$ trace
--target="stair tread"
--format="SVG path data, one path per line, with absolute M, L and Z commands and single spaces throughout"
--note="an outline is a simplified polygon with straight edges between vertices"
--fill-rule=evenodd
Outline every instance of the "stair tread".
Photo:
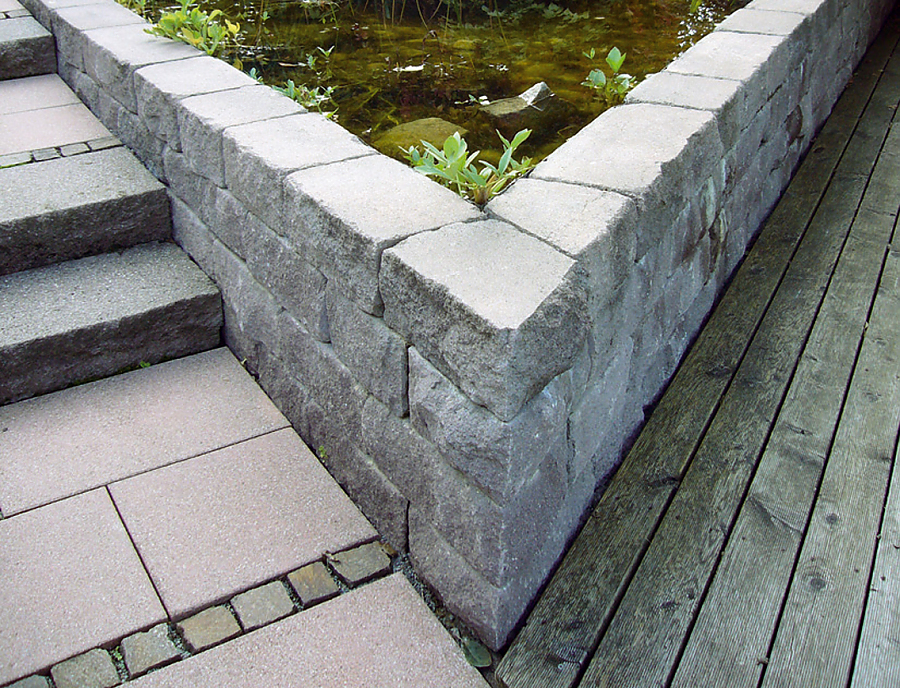
M 31 16 L 0 19 L 0 80 L 54 72 L 56 67 L 55 43 L 52 35 Z

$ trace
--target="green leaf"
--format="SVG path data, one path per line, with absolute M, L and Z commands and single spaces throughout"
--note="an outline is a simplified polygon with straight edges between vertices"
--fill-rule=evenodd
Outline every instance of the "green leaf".
M 605 60 L 612 70 L 614 74 L 620 70 L 625 60 L 626 55 L 620 52 L 617 47 L 613 47 L 609 52 Z
M 483 644 L 473 639 L 465 639 L 462 646 L 463 652 L 466 659 L 472 666 L 479 668 L 487 667 L 492 664 L 492 657 L 490 652 Z

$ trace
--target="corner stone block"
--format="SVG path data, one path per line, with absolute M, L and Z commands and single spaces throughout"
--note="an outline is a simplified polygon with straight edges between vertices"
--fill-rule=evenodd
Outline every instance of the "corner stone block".
M 395 416 L 405 416 L 409 410 L 407 397 L 408 377 L 407 342 L 384 324 L 384 319 L 367 314 L 330 284 L 326 293 L 329 333 L 335 352 L 365 388 L 390 408 Z
M 504 222 L 487 220 L 453 225 L 411 237 L 384 253 L 380 284 L 385 304 L 385 323 L 417 347 L 420 353 L 476 403 L 485 406 L 502 420 L 512 420 L 526 401 L 543 389 L 550 380 L 570 367 L 588 332 L 588 299 L 584 273 L 571 258 Z
M 316 113 L 306 113 L 232 127 L 225 130 L 223 145 L 226 184 L 231 192 L 270 227 L 277 232 L 284 234 L 284 180 L 290 173 L 306 168 L 374 154 L 374 150 L 335 123 Z
M 82 71 L 84 64 L 84 49 L 88 39 L 85 32 L 95 29 L 110 27 L 119 27 L 130 24 L 147 26 L 142 18 L 117 3 L 111 1 L 82 6 L 62 7 L 49 14 L 50 28 L 55 37 L 58 53 L 69 63 Z
M 373 315 L 380 315 L 382 303 L 378 288 L 378 277 L 382 251 L 407 237 L 448 224 L 475 219 L 480 215 L 475 207 L 406 166 L 385 156 L 378 156 L 301 171 L 288 177 L 285 184 L 285 215 L 291 219 L 287 235 L 298 243 L 308 244 L 311 256 L 326 276 L 341 283 L 347 296 Z
M 651 243 L 662 240 L 670 223 L 681 211 L 683 205 L 678 199 L 692 198 L 701 184 L 713 174 L 724 151 L 712 112 L 645 103 L 632 103 L 607 110 L 538 165 L 531 178 L 593 186 L 614 191 L 637 198 L 645 240 Z
M 526 403 L 516 417 L 508 422 L 502 421 L 484 407 L 474 404 L 415 350 L 410 349 L 410 411 L 412 425 L 422 437 L 431 442 L 451 465 L 466 475 L 501 506 L 515 499 L 525 483 L 550 458 L 564 474 L 568 465 L 567 419 L 572 392 L 563 376 L 554 379 L 538 394 Z
M 178 101 L 188 96 L 258 85 L 252 78 L 223 61 L 207 55 L 203 55 L 172 63 L 164 63 L 147 66 L 135 71 L 134 86 L 138 104 L 138 114 L 152 133 L 176 150 L 180 150 L 180 138 L 178 134 Z
M 535 179 L 522 179 L 487 205 L 487 211 L 521 228 L 530 234 L 543 240 L 582 264 L 586 270 L 591 304 L 605 306 L 627 277 L 636 256 L 637 230 L 636 206 L 633 200 L 620 194 L 581 186 L 551 182 Z
M 196 57 L 200 53 L 195 49 L 181 42 L 150 35 L 146 31 L 148 25 L 141 19 L 141 23 L 118 27 L 99 29 L 85 33 L 87 40 L 84 49 L 84 70 L 100 87 L 132 113 L 138 114 L 138 108 L 134 80 L 134 71 L 148 65 L 183 60 Z
M 189 97 L 179 102 L 177 107 L 178 127 L 181 148 L 194 171 L 206 177 L 219 186 L 225 187 L 225 170 L 222 149 L 222 134 L 227 127 L 306 112 L 299 105 L 268 87 L 258 84 L 252 86 Z

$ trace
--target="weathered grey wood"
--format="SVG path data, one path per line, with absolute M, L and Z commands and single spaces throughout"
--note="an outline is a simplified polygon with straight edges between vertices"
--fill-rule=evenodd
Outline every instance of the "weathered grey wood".
M 573 685 L 590 656 L 677 485 L 706 426 L 745 351 L 746 345 L 769 301 L 845 147 L 854 122 L 869 99 L 883 64 L 877 50 L 840 101 L 791 185 L 732 284 L 649 421 L 648 425 L 564 560 L 527 623 L 500 666 L 497 674 L 506 685 L 544 687 Z M 893 46 L 881 46 L 884 58 Z
M 890 253 L 854 375 L 794 577 L 763 680 L 762 686 L 843 686 L 847 682 L 856 645 L 859 622 L 867 592 L 871 563 L 895 450 L 900 402 L 900 375 L 896 372 L 900 355 L 900 339 L 897 334 L 900 287 L 900 255 Z
M 806 526 L 827 453 L 830 446 L 880 273 L 885 249 L 894 225 L 894 217 L 863 210 L 857 217 L 786 398 L 717 571 L 690 636 L 672 685 L 681 688 L 703 685 L 755 686 L 759 679 Z

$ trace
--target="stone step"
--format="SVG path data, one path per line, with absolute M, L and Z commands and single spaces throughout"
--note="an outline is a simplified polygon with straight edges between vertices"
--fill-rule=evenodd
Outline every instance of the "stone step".
M 75 260 L 0 277 L 0 404 L 55 390 L 83 381 L 103 377 L 142 363 L 153 363 L 202 351 L 218 345 L 222 320 L 221 300 L 217 288 L 175 244 L 154 242 L 117 252 Z
M 165 189 L 137 160 L 126 148 L 122 146 L 0 169 L 0 239 L 0 275 L 169 238 L 171 234 L 169 207 Z M 65 106 L 40 112 L 64 110 Z
M 53 36 L 20 6 L 16 7 L 19 3 L 13 3 L 3 0 L 0 4 L 0 80 L 52 73 L 56 71 L 56 61 L 55 44 Z

